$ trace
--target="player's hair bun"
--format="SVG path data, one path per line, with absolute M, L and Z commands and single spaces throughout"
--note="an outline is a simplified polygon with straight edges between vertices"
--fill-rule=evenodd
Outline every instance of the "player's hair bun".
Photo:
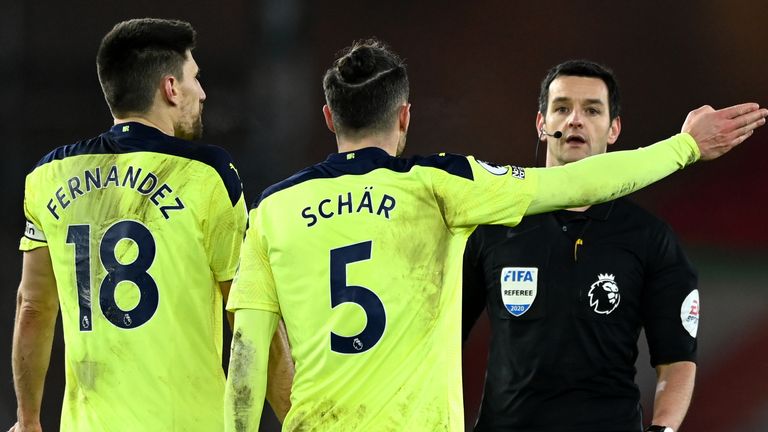
M 343 80 L 351 84 L 355 84 L 363 82 L 370 78 L 375 69 L 376 63 L 373 50 L 369 47 L 363 46 L 355 49 L 339 61 L 337 68 Z

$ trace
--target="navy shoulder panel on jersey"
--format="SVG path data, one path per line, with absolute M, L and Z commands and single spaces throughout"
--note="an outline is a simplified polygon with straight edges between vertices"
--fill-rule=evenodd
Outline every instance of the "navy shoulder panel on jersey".
M 474 180 L 472 169 L 466 156 L 448 153 L 441 153 L 425 157 L 418 157 L 410 159 L 414 165 L 425 166 L 440 169 L 454 175 L 465 178 L 469 180 Z
M 332 154 L 325 161 L 304 169 L 290 177 L 265 189 L 257 200 L 253 203 L 252 208 L 256 208 L 267 197 L 275 193 L 313 179 L 323 179 L 334 178 L 346 175 L 363 175 L 377 169 L 385 169 L 401 173 L 409 172 L 414 166 L 432 167 L 469 180 L 474 180 L 472 170 L 466 157 L 454 154 L 442 153 L 425 157 L 417 156 L 409 158 L 402 158 L 390 156 L 383 149 L 370 147 L 350 152 Z
M 335 176 L 322 170 L 322 164 L 318 164 L 302 170 L 288 178 L 280 182 L 267 187 L 253 203 L 251 208 L 257 208 L 262 201 L 269 196 L 280 191 L 302 183 L 309 180 L 320 178 L 331 178 Z
M 210 166 L 216 170 L 228 192 L 232 205 L 236 204 L 242 193 L 242 184 L 231 158 L 227 151 L 218 146 L 195 143 L 166 135 L 154 128 L 133 122 L 116 125 L 108 131 L 97 137 L 60 147 L 50 152 L 39 161 L 34 168 L 39 167 L 48 163 L 74 156 L 90 154 L 119 154 L 139 152 L 151 152 L 171 155 L 199 161 Z

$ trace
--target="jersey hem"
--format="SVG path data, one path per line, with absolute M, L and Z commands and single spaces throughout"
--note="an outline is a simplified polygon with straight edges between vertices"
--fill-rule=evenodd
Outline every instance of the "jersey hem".
M 257 302 L 238 302 L 230 305 L 228 302 L 226 309 L 227 311 L 234 312 L 240 309 L 250 309 L 261 310 L 275 313 L 279 314 L 280 309 L 277 305 L 269 303 Z
M 19 246 L 19 250 L 23 252 L 28 252 L 41 247 L 48 247 L 48 243 L 36 240 L 31 239 L 25 236 L 21 238 Z

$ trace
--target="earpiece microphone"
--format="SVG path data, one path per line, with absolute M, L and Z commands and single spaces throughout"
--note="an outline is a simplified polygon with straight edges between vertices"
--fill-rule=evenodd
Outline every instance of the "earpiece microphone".
M 556 139 L 562 138 L 563 134 L 562 132 L 558 130 L 551 134 L 545 131 L 543 127 L 541 128 L 540 129 L 540 134 L 536 142 L 535 153 L 535 161 L 534 166 L 538 166 L 538 151 L 539 143 L 541 142 L 541 138 L 546 135 L 546 136 L 550 136 Z

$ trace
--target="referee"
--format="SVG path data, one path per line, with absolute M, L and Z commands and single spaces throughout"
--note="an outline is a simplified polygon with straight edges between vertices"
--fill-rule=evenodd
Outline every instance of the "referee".
M 465 254 L 464 277 L 464 339 L 486 305 L 493 331 L 483 401 L 475 431 L 642 431 L 639 387 L 634 383 L 638 336 L 644 327 L 658 380 L 652 424 L 646 431 L 673 431 L 679 428 L 688 408 L 694 384 L 699 312 L 697 277 L 670 228 L 664 222 L 623 198 L 601 204 L 528 216 L 516 227 L 482 226 L 470 237 Z M 615 143 L 621 131 L 619 91 L 612 72 L 590 61 L 568 61 L 552 68 L 542 82 L 537 120 L 540 141 L 547 142 L 546 167 L 557 167 L 606 151 L 608 145 Z

